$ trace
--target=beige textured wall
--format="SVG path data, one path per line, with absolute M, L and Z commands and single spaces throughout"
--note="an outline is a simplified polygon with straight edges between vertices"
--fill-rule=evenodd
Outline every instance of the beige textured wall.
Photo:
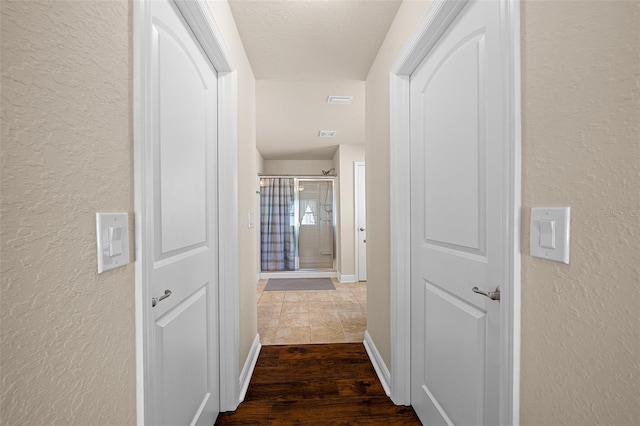
M 0 423 L 16 425 L 134 425 L 135 417 L 134 264 L 96 275 L 95 212 L 133 211 L 130 9 L 127 1 L 0 1 L 2 19 L 2 63 L 1 227 L 0 375 L 1 379 Z
M 133 211 L 133 166 L 131 108 L 131 13 L 128 1 L 1 1 L 2 108 L 1 233 L 1 352 L 0 371 L 2 383 L 0 424 L 105 424 L 120 425 L 135 424 L 134 265 L 96 275 L 95 211 Z M 257 211 L 255 192 L 256 159 L 255 150 L 255 83 L 226 2 L 214 2 L 212 11 L 239 69 L 239 180 L 239 241 L 240 257 L 240 362 L 242 367 L 257 331 L 255 300 L 255 272 L 257 265 L 257 231 L 246 228 L 247 211 Z
M 640 425 L 639 340 L 640 273 L 639 224 L 640 120 L 639 99 L 640 3 L 636 1 L 575 2 L 527 1 L 522 4 L 522 77 L 523 165 L 522 350 L 521 419 L 523 425 Z M 369 306 L 368 329 L 385 361 L 389 364 L 389 253 L 388 72 L 425 9 L 426 3 L 405 1 L 367 79 L 367 168 L 377 170 L 367 175 Z M 565 265 L 532 258 L 528 255 L 529 208 L 546 205 L 570 205 L 572 209 L 571 265 Z
M 264 164 L 265 160 L 264 159 L 258 150 L 256 148 L 256 155 L 257 169 L 257 173 L 264 173 Z
M 264 160 L 264 174 L 271 174 L 275 175 L 279 174 L 298 175 L 322 175 L 322 170 L 328 170 L 333 167 L 332 160 Z
M 338 164 L 337 171 L 340 179 L 336 183 L 339 194 L 340 204 L 338 211 L 339 216 L 338 223 L 339 230 L 337 244 L 341 247 L 338 251 L 339 255 L 338 269 L 339 275 L 342 281 L 353 281 L 355 270 L 355 227 L 354 204 L 354 161 L 364 161 L 365 157 L 365 149 L 364 145 L 340 145 L 338 149 L 340 153 L 338 159 Z
M 259 188 L 259 184 L 258 177 L 254 175 L 254 191 L 256 194 L 256 211 L 254 217 L 254 221 L 256 229 L 256 250 L 255 255 L 256 259 L 255 272 L 257 278 L 259 274 L 261 266 L 260 257 L 260 237 L 261 239 L 260 230 L 260 196 L 258 192 Z M 264 172 L 264 163 L 265 161 L 260 152 L 255 148 L 256 160 L 256 172 L 260 174 Z
M 336 212 L 340 212 L 342 203 L 340 189 L 339 191 L 340 186 L 341 178 L 339 171 L 340 167 L 340 149 L 336 149 L 336 150 L 332 159 L 332 166 L 338 172 L 334 182 L 335 200 L 335 206 Z M 341 229 L 340 218 L 338 214 L 335 226 L 336 230 L 335 239 L 336 242 L 335 247 L 336 252 L 335 255 L 336 262 L 335 263 L 336 271 L 340 271 L 342 267 L 341 262 L 341 245 L 338 243 L 341 239 Z
M 256 147 L 256 106 L 255 99 L 256 89 L 254 77 L 227 1 L 223 0 L 209 1 L 215 21 L 230 52 L 238 71 L 238 203 L 239 271 L 239 362 L 242 370 L 252 344 L 257 334 L 257 314 L 256 285 L 258 228 L 254 218 L 254 228 L 248 228 L 248 213 L 253 212 L 256 219 L 258 210 L 256 187 L 257 164 Z
M 366 158 L 367 250 L 367 300 L 368 306 L 367 329 L 387 366 L 390 366 L 390 219 L 389 130 L 389 72 L 411 36 L 416 26 L 425 13 L 430 3 L 422 0 L 404 0 L 370 70 L 366 82 L 366 118 L 365 122 Z
M 522 8 L 523 224 L 522 289 L 522 384 L 521 417 L 523 425 L 640 425 L 640 231 L 640 144 L 639 88 L 640 84 L 640 1 L 584 1 L 580 2 L 526 1 Z M 571 205 L 571 264 L 565 265 L 529 257 L 529 208 L 547 205 Z

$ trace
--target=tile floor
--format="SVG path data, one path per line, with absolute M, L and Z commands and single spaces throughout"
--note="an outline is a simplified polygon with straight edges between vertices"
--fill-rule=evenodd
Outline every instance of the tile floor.
M 310 291 L 263 291 L 268 280 L 260 280 L 257 287 L 258 313 L 258 331 L 263 345 L 363 342 L 366 325 L 366 283 L 341 283 L 332 278 L 336 290 Z

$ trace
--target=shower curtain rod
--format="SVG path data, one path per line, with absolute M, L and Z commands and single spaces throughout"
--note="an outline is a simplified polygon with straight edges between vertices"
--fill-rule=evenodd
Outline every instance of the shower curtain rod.
M 294 175 L 282 174 L 278 175 L 264 174 L 258 174 L 258 177 L 263 178 L 289 178 L 310 179 L 314 179 L 318 178 L 327 179 L 334 179 L 338 176 L 336 175 Z

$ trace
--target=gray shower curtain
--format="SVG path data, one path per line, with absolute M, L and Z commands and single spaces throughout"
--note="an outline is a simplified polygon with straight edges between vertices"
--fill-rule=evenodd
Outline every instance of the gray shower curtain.
M 294 208 L 294 180 L 290 178 L 262 178 L 260 199 L 261 205 L 261 271 L 282 271 L 295 270 L 295 245 L 293 220 Z

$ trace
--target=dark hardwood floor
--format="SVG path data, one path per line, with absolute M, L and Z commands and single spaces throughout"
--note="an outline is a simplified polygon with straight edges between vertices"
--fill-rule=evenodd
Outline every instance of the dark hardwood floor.
M 394 405 L 386 395 L 362 344 L 358 343 L 334 344 L 263 346 L 244 401 L 235 412 L 220 413 L 215 425 L 421 425 L 411 407 Z

